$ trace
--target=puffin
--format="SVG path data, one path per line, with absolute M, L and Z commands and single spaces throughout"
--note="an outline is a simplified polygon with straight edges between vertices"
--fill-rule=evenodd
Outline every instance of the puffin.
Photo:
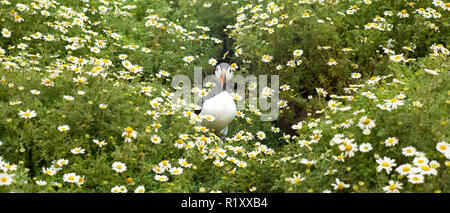
M 230 93 L 232 90 L 233 80 L 233 67 L 227 63 L 221 63 L 216 67 L 214 75 L 215 75 L 217 81 L 215 87 L 204 97 L 196 104 L 202 108 L 196 111 L 196 114 L 205 115 L 210 115 L 214 117 L 214 120 L 210 121 L 205 121 L 204 123 L 207 128 L 212 129 L 223 139 L 225 139 L 228 133 L 228 126 L 231 121 L 235 118 L 237 110 L 235 102 Z

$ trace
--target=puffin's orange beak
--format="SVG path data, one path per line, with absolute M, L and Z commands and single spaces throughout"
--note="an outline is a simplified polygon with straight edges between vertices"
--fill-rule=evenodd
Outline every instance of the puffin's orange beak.
M 227 71 L 223 70 L 222 72 L 222 76 L 221 80 L 222 88 L 225 82 L 225 72 Z

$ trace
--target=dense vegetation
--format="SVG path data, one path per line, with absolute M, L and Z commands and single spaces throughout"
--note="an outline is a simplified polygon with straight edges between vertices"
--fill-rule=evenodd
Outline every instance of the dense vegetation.
M 346 0 L 253 1 L 249 0 L 162 1 L 128 0 L 109 1 L 103 0 L 28 0 L 14 1 L 2 0 L 0 9 L 0 192 L 362 192 L 450 192 L 450 146 L 448 142 L 450 95 L 448 51 L 450 4 L 439 0 L 416 1 Z M 201 121 L 208 118 L 194 114 L 194 105 L 174 98 L 175 89 L 171 85 L 172 77 L 179 74 L 193 76 L 194 67 L 202 67 L 204 75 L 212 73 L 216 65 L 223 60 L 233 65 L 236 74 L 280 75 L 280 118 L 273 122 L 260 121 L 263 110 L 248 104 L 230 125 L 228 137 L 224 140 L 203 126 Z M 273 92 L 252 84 L 248 89 L 258 89 L 262 95 L 271 96 Z M 193 93 L 197 96 L 202 88 L 194 88 Z M 236 100 L 247 94 L 233 94 Z

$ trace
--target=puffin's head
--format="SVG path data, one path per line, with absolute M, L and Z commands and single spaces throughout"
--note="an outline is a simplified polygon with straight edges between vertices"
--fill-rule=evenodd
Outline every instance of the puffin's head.
M 216 67 L 215 74 L 216 78 L 221 82 L 221 86 L 224 87 L 225 82 L 232 79 L 233 77 L 233 67 L 231 66 L 227 63 L 221 63 Z

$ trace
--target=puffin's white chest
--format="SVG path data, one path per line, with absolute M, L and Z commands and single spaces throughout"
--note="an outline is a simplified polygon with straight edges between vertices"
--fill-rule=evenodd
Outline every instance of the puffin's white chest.
M 222 130 L 227 127 L 229 123 L 233 120 L 236 114 L 236 106 L 234 100 L 228 92 L 224 91 L 211 98 L 207 100 L 203 103 L 202 110 L 200 114 L 206 115 L 210 115 L 214 116 L 215 120 L 210 122 L 206 122 L 206 126 L 210 129 L 214 129 L 218 131 Z

